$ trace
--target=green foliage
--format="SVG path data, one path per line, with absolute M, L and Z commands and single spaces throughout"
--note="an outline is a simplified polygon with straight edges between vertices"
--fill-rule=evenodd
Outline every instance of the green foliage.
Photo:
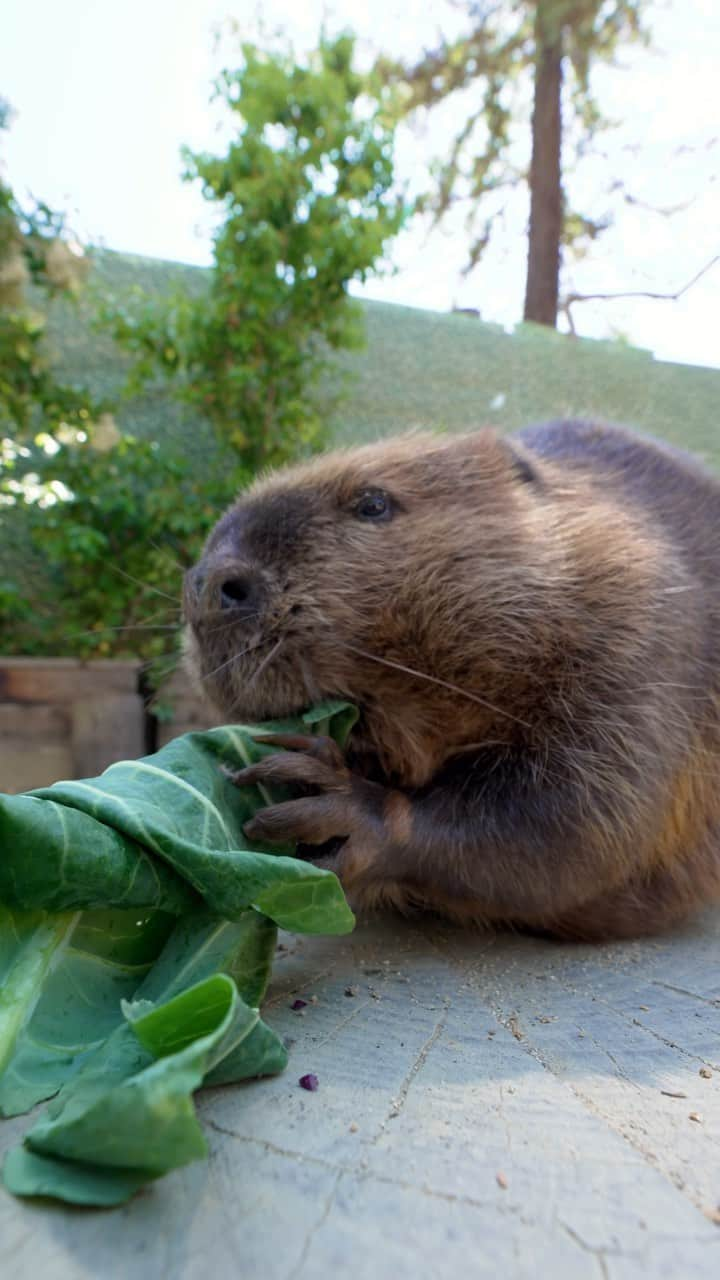
M 56 227 L 51 214 L 41 205 L 26 215 L 17 207 L 9 189 L 0 185 L 0 433 L 22 440 L 30 439 L 35 431 L 65 427 L 86 430 L 93 415 L 101 413 L 104 406 L 95 404 L 84 389 L 58 381 L 49 357 L 45 340 L 46 317 L 37 305 L 37 293 L 32 306 L 27 295 L 31 283 L 48 294 L 76 289 L 84 271 L 84 263 L 64 243 L 51 234 Z
M 64 218 L 39 201 L 29 208 L 22 207 L 8 186 L 0 180 L 0 431 L 25 439 L 35 430 L 53 428 L 63 423 L 80 429 L 87 425 L 93 412 L 100 412 L 83 390 L 56 381 L 45 345 L 45 316 L 36 303 L 39 296 L 54 296 L 59 293 L 73 294 L 78 290 L 87 269 L 84 259 L 67 240 Z M 9 122 L 8 106 L 0 101 L 0 135 Z M 35 305 L 31 304 L 29 289 L 36 285 Z
M 22 561 L 13 555 L 0 580 L 0 609 L 3 614 L 3 648 L 33 656 L 62 653 L 80 656 L 141 655 L 149 659 L 177 651 L 181 572 L 197 558 L 205 536 L 246 476 L 237 468 L 209 467 L 203 476 L 188 462 L 151 442 L 122 437 L 107 450 L 71 443 L 48 455 L 37 447 L 11 464 L 22 476 L 12 482 L 32 498 L 17 514 L 21 519 Z
M 178 738 L 151 758 L 114 764 L 100 778 L 60 784 L 30 794 L 0 797 L 0 1115 L 16 1114 L 57 1093 L 28 1135 L 24 1147 L 10 1154 L 3 1168 L 4 1185 L 19 1195 L 48 1194 L 71 1202 L 108 1205 L 123 1202 L 147 1181 L 206 1153 L 191 1098 L 201 1083 L 225 1083 L 282 1070 L 288 1055 L 275 1034 L 259 1020 L 258 1008 L 267 986 L 278 924 L 296 932 L 343 934 L 355 923 L 335 875 L 300 860 L 249 849 L 242 828 L 267 798 L 254 786 L 236 788 L 221 767 L 250 763 L 269 752 L 248 727 L 234 726 Z M 342 745 L 357 716 L 354 707 L 334 702 L 265 729 L 329 733 Z
M 21 207 L 8 186 L 0 183 L 0 516 L 2 520 L 2 561 L 0 565 L 0 607 L 3 651 L 30 655 L 69 654 L 82 657 L 129 653 L 150 658 L 175 650 L 179 608 L 180 570 L 196 557 L 205 535 L 246 475 L 237 465 L 208 467 L 201 478 L 181 453 L 120 433 L 108 411 L 108 402 L 58 377 L 46 339 L 46 314 L 52 299 L 75 299 L 86 273 L 85 259 L 69 242 L 63 217 L 39 201 L 29 209 Z M 0 128 L 8 118 L 0 103 Z
M 121 1006 L 126 1021 L 106 1043 L 107 1054 L 97 1054 L 27 1135 L 26 1146 L 10 1151 L 3 1168 L 5 1187 L 19 1195 L 51 1196 L 68 1202 L 109 1207 L 129 1199 L 143 1184 L 208 1153 L 207 1146 L 191 1101 L 193 1092 L 211 1075 L 214 1063 L 224 1067 L 227 1059 L 245 1048 L 248 1075 L 270 1074 L 265 1045 L 272 1038 L 277 1071 L 283 1068 L 287 1055 L 277 1037 L 259 1021 L 259 1014 L 242 1000 L 232 979 L 223 974 L 215 974 L 161 1003 L 144 1000 Z
M 276 463 L 324 442 L 325 430 L 316 392 L 331 350 L 358 345 L 362 335 L 359 310 L 346 293 L 350 280 L 362 280 L 379 264 L 386 242 L 401 226 L 405 213 L 402 201 L 390 194 L 393 180 L 393 129 L 382 121 L 380 105 L 364 92 L 363 79 L 353 68 L 354 38 L 345 34 L 332 40 L 324 39 L 304 66 L 284 52 L 268 52 L 245 42 L 239 69 L 224 71 L 216 85 L 238 128 L 224 156 L 185 151 L 186 180 L 201 182 L 204 196 L 220 210 L 223 220 L 214 240 L 214 266 L 208 293 L 199 300 L 180 292 L 159 302 L 139 292 L 131 299 L 104 308 L 103 316 L 118 340 L 135 356 L 133 386 L 138 387 L 159 372 L 174 380 L 179 395 L 210 418 L 218 433 L 250 468 Z
M 83 260 L 72 251 L 63 220 L 43 203 L 24 211 L 8 188 L 0 185 L 0 506 L 4 534 L 0 556 L 0 600 L 4 652 L 109 656 L 131 654 L 152 658 L 175 651 L 181 571 L 196 558 L 208 529 L 257 466 L 277 463 L 322 443 L 326 435 L 319 381 L 327 370 L 329 352 L 361 342 L 360 312 L 347 296 L 348 283 L 373 269 L 404 215 L 403 203 L 389 194 L 393 178 L 392 137 L 352 65 L 354 41 L 349 35 L 322 42 L 307 64 L 244 44 L 240 69 L 224 72 L 217 87 L 238 127 L 225 156 L 185 154 L 188 179 L 201 182 L 205 195 L 222 213 L 209 289 L 155 298 L 141 291 L 101 307 L 101 320 L 133 358 L 132 384 L 136 389 L 164 374 L 180 397 L 214 427 L 220 447 L 198 467 L 198 456 L 171 442 L 162 446 L 120 432 L 109 412 L 110 402 L 56 378 L 46 343 L 46 312 L 51 299 L 76 295 L 84 273 Z
M 455 95 L 467 105 L 467 116 L 448 152 L 434 165 L 432 186 L 419 203 L 437 224 L 457 204 L 467 210 L 467 228 L 472 237 L 466 271 L 472 270 L 486 249 L 503 206 L 503 194 L 530 182 L 529 167 L 517 163 L 517 136 L 526 126 L 535 70 L 543 47 L 560 41 L 569 85 L 563 124 L 565 138 L 564 165 L 570 172 L 595 132 L 607 125 L 591 89 L 590 72 L 595 60 L 612 60 L 620 43 L 646 37 L 640 19 L 646 0 L 511 0 L 490 8 L 476 0 L 464 0 L 457 7 L 467 11 L 469 31 L 454 40 L 442 40 L 413 64 L 381 57 L 374 68 L 372 83 L 384 99 L 390 119 L 398 120 L 432 108 Z M 567 209 L 565 213 L 564 246 L 582 251 L 608 225 Z

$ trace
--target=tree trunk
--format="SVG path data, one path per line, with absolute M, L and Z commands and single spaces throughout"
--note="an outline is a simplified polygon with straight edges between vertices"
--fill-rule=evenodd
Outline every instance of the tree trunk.
M 532 152 L 530 174 L 530 215 L 528 245 L 528 260 L 524 314 L 524 319 L 556 328 L 557 320 L 563 205 L 561 165 L 562 122 L 561 117 L 562 65 L 562 33 L 556 22 L 545 20 L 554 0 L 539 0 L 535 24 L 536 47 L 534 97 L 532 120 Z

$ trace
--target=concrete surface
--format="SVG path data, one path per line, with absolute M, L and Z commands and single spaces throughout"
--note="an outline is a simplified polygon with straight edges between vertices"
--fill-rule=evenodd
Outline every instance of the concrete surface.
M 107 1278 L 314 1280 L 337 1276 L 396 1280 L 453 1277 L 561 1277 L 565 1280 L 635 1280 L 639 1277 L 716 1278 L 720 1272 L 720 914 L 712 913 L 686 929 L 661 939 L 602 947 L 568 947 L 521 937 L 474 936 L 440 925 L 393 922 L 361 928 L 349 939 L 286 939 L 277 961 L 267 1020 L 294 1040 L 289 1070 L 274 1080 L 209 1091 L 199 1101 L 212 1157 L 166 1178 L 120 1211 L 79 1211 L 15 1201 L 0 1191 L 0 1273 L 4 1280 Z M 0 1149 L 9 1146 L 28 1124 L 24 1119 L 0 1124 Z M 304 1092 L 296 1082 L 307 1071 L 319 1076 L 318 1092 Z M 288 1007 L 297 995 L 310 1001 L 301 1014 Z

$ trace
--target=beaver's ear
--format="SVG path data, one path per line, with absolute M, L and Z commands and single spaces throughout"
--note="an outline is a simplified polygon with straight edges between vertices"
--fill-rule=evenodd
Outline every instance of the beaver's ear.
M 520 483 L 538 486 L 542 484 L 542 477 L 536 459 L 522 446 L 511 440 L 500 437 L 499 443 L 514 475 Z

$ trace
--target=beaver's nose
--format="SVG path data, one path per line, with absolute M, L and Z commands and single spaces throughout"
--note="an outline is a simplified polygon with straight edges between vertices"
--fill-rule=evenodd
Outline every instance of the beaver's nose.
M 263 592 L 262 583 L 258 575 L 246 570 L 227 577 L 220 582 L 220 605 L 223 610 L 232 610 L 243 616 L 248 616 L 257 612 L 261 601 Z
M 210 558 L 203 560 L 186 574 L 184 596 L 185 608 L 189 621 L 201 621 L 207 611 L 213 611 L 219 608 L 233 613 L 238 620 L 255 616 L 260 610 L 267 594 L 261 573 L 246 565 L 216 563 Z

